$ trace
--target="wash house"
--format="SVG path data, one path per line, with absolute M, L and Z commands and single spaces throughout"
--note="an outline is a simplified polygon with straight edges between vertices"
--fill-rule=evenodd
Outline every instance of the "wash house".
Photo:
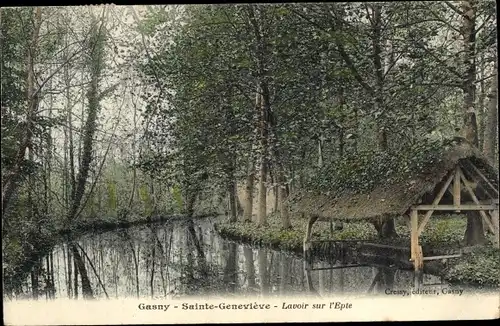
M 420 237 L 430 219 L 439 219 L 442 214 L 460 213 L 465 217 L 470 214 L 481 218 L 486 232 L 493 234 L 496 247 L 500 248 L 498 204 L 498 172 L 481 152 L 464 139 L 456 138 L 441 149 L 440 156 L 427 164 L 425 169 L 407 179 L 394 183 L 381 182 L 367 191 L 347 192 L 336 194 L 332 193 L 304 192 L 295 199 L 293 206 L 296 212 L 309 219 L 304 240 L 304 252 L 307 253 L 311 248 L 313 224 L 318 220 L 328 221 L 333 220 L 354 222 L 359 221 L 370 221 L 379 226 L 388 219 L 404 216 L 409 220 L 411 239 L 410 243 L 411 255 L 410 259 L 416 271 L 422 270 L 425 261 L 444 258 L 441 256 L 425 257 L 422 251 Z

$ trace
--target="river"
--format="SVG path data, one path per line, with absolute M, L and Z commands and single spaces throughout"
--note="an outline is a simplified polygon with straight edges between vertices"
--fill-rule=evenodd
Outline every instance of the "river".
M 411 288 L 413 284 L 413 271 L 377 266 L 364 266 L 305 272 L 303 259 L 295 254 L 251 246 L 224 239 L 215 232 L 212 218 L 192 220 L 177 220 L 133 227 L 100 233 L 89 233 L 73 241 L 59 244 L 47 255 L 41 258 L 18 287 L 16 294 L 9 295 L 7 299 L 22 299 L 35 297 L 39 299 L 68 298 L 82 299 L 83 295 L 94 298 L 124 298 L 145 297 L 157 299 L 195 296 L 211 298 L 238 296 L 305 296 L 314 293 L 323 297 L 332 297 L 340 294 L 401 295 L 398 290 Z M 452 287 L 436 276 L 424 275 L 422 286 L 441 292 Z M 327 267 L 327 262 L 317 262 L 316 267 Z M 75 279 L 75 269 L 79 275 Z

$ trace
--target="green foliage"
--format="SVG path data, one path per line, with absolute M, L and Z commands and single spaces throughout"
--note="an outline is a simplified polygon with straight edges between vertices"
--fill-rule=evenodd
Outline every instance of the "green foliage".
M 147 185 L 143 184 L 140 184 L 142 185 L 138 188 L 139 196 L 142 201 L 144 205 L 145 210 L 144 213 L 146 216 L 150 216 L 153 212 L 153 206 L 152 199 L 149 192 Z
M 174 185 L 171 190 L 172 194 L 173 197 L 179 211 L 182 211 L 184 207 L 184 202 L 182 196 L 180 187 L 176 185 Z
M 500 288 L 500 281 L 498 272 L 500 269 L 500 257 L 498 249 L 490 247 L 485 248 L 481 248 L 469 254 L 464 255 L 459 261 L 451 266 L 446 272 L 446 277 L 450 282 L 461 283 L 470 283 L 482 285 L 493 285 Z
M 105 216 L 109 209 L 120 212 L 129 219 L 138 219 L 164 204 L 164 211 L 182 210 L 189 198 L 203 198 L 206 202 L 226 191 L 229 181 L 244 182 L 250 161 L 257 165 L 262 157 L 269 162 L 268 188 L 276 185 L 277 172 L 283 172 L 292 192 L 306 188 L 316 191 L 349 192 L 368 191 L 378 184 L 398 182 L 412 177 L 438 161 L 442 147 L 440 139 L 453 136 L 464 123 L 463 82 L 466 78 L 461 30 L 462 19 L 447 4 L 440 2 L 387 2 L 383 3 L 304 3 L 264 5 L 256 4 L 143 7 L 138 18 L 127 16 L 129 9 L 83 10 L 51 8 L 42 10 L 42 28 L 35 49 L 29 49 L 35 25 L 32 8 L 2 8 L 1 31 L 2 183 L 14 171 L 19 170 L 19 189 L 14 193 L 15 208 L 3 222 L 12 242 L 6 246 L 10 259 L 26 256 L 24 242 L 56 227 L 66 227 L 67 207 L 73 198 L 87 199 L 90 177 L 96 182 L 96 190 L 88 201 L 80 219 L 90 223 L 89 214 L 112 220 L 117 216 Z M 478 80 L 475 104 L 487 97 L 496 51 L 495 6 L 490 2 L 478 3 L 475 59 Z M 295 230 L 280 230 L 280 219 L 271 216 L 269 229 L 259 229 L 250 224 L 224 225 L 229 231 L 289 248 L 299 248 L 305 221 L 297 222 Z M 118 110 L 122 117 L 131 117 L 129 107 L 102 102 L 107 111 L 101 113 L 102 88 L 117 80 L 121 85 L 107 91 L 143 110 L 139 119 L 134 111 L 134 139 L 120 133 L 130 119 L 121 119 L 112 139 L 103 133 Z M 464 225 L 451 220 L 431 221 L 423 236 L 424 242 L 454 241 L 460 237 Z M 257 84 L 269 88 L 268 137 L 269 151 L 264 153 L 259 140 L 263 120 L 255 103 Z M 39 106 L 27 127 L 27 52 L 35 54 L 34 68 Z M 347 223 L 343 231 L 334 233 L 339 239 L 374 238 L 372 225 Z M 113 143 L 102 172 L 98 165 L 107 144 L 92 146 L 94 141 L 103 142 L 123 140 L 119 155 Z M 69 129 L 72 133 L 77 187 L 71 190 L 69 160 Z M 20 161 L 18 153 L 27 130 L 33 133 L 30 144 L 30 156 Z M 381 130 L 387 133 L 388 150 L 383 153 L 374 150 Z M 315 235 L 329 237 L 329 224 L 322 223 Z M 100 29 L 100 22 L 90 16 L 109 18 L 108 29 Z M 406 227 L 399 227 L 402 237 L 393 241 L 408 241 Z M 127 22 L 138 20 L 128 31 L 117 19 Z M 476 107 L 479 121 L 486 121 L 482 108 Z M 137 186 L 139 196 L 130 196 L 132 182 Z M 140 132 L 135 123 L 143 121 L 144 134 L 136 138 Z M 64 140 L 52 142 L 51 136 L 64 134 Z M 379 8 L 381 20 L 376 24 L 374 11 Z M 133 155 L 133 182 L 129 161 L 131 151 Z M 154 200 L 145 183 L 155 187 Z M 35 227 L 35 221 L 44 222 L 41 230 Z M 114 92 L 126 85 L 124 95 Z M 318 164 L 320 143 L 322 168 Z M 115 182 L 106 183 L 111 173 Z M 108 203 L 100 207 L 107 194 Z
M 117 200 L 116 187 L 116 183 L 108 180 L 107 184 L 108 196 L 108 208 L 115 212 L 117 208 Z

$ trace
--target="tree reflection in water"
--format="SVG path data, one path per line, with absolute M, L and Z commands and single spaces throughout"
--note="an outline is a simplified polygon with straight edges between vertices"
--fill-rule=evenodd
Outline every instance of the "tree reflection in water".
M 374 293 L 379 293 L 387 287 L 411 286 L 413 279 L 411 272 L 399 271 L 396 275 L 393 269 L 376 269 L 373 276 L 371 267 L 362 267 L 315 271 L 304 271 L 304 260 L 297 256 L 264 248 L 256 248 L 223 239 L 217 235 L 209 219 L 176 221 L 162 224 L 153 224 L 97 234 L 90 234 L 78 239 L 71 239 L 55 248 L 46 256 L 36 261 L 31 270 L 15 284 L 9 284 L 11 289 L 6 295 L 15 298 L 51 299 L 56 298 L 91 299 L 139 297 L 160 298 L 170 298 L 178 296 L 214 297 L 218 296 L 245 295 L 279 296 L 319 294 L 325 297 L 346 293 L 366 293 L 369 288 Z M 319 265 L 325 267 L 331 266 L 329 262 Z

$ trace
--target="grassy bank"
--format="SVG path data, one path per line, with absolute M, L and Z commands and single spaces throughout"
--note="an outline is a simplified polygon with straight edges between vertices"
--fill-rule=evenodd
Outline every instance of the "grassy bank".
M 217 230 L 222 236 L 258 245 L 267 246 L 277 249 L 291 251 L 302 255 L 303 240 L 307 219 L 292 219 L 293 230 L 282 230 L 279 217 L 271 214 L 268 218 L 268 227 L 257 227 L 255 223 L 246 223 L 242 222 L 230 223 L 221 217 L 217 223 Z M 448 260 L 448 264 L 441 272 L 445 279 L 450 282 L 494 286 L 500 286 L 498 274 L 500 267 L 499 251 L 491 246 L 492 240 L 490 236 L 488 245 L 472 249 L 461 257 Z M 421 236 L 422 245 L 425 253 L 435 255 L 449 252 L 460 247 L 460 243 L 466 228 L 466 218 L 462 216 L 456 216 L 452 215 L 431 219 Z M 313 229 L 313 239 L 318 240 L 334 239 L 343 240 L 368 240 L 375 243 L 390 244 L 398 246 L 410 247 L 410 234 L 409 229 L 403 221 L 396 221 L 396 227 L 399 237 L 391 239 L 379 239 L 373 226 L 367 222 L 351 223 L 344 223 L 344 230 L 334 231 L 333 238 L 330 234 L 330 226 L 328 222 L 317 222 Z

